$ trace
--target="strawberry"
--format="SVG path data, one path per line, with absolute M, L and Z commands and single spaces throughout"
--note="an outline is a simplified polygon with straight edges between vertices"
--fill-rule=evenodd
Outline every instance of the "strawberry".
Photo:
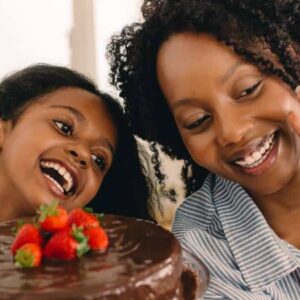
M 27 243 L 22 246 L 16 251 L 16 255 L 14 256 L 15 260 L 15 265 L 19 267 L 35 267 L 40 265 L 42 256 L 42 250 L 40 245 L 39 244 L 31 243 Z
M 88 243 L 91 249 L 94 250 L 106 250 L 107 247 L 109 242 L 108 237 L 106 233 L 102 227 L 92 227 L 94 228 L 89 228 L 84 231 L 84 233 L 88 239 Z
M 81 208 L 74 208 L 69 214 L 68 221 L 68 225 L 71 226 L 74 224 L 78 227 L 80 227 L 80 226 L 85 229 L 88 228 L 95 227 L 99 227 L 100 225 L 98 218 L 93 214 L 86 211 Z
M 50 205 L 41 205 L 37 213 L 38 213 L 39 216 L 38 221 L 40 224 L 41 228 L 45 231 L 53 233 L 58 231 L 59 230 L 64 228 L 67 224 L 68 219 L 68 215 L 67 211 L 63 207 L 59 205 L 57 201 L 53 201 Z
M 15 255 L 17 250 L 22 246 L 25 244 L 30 243 L 34 243 L 40 245 L 44 244 L 43 243 L 43 238 L 38 229 L 35 225 L 27 223 L 25 223 L 18 231 L 11 247 L 11 251 L 13 255 Z
M 67 227 L 66 228 L 55 233 L 49 240 L 46 245 L 44 249 L 44 257 L 50 259 L 67 260 L 71 260 L 77 257 L 81 257 L 84 254 L 90 249 L 87 242 L 87 238 L 85 236 L 82 232 L 82 228 L 76 228 L 76 225 L 71 228 Z

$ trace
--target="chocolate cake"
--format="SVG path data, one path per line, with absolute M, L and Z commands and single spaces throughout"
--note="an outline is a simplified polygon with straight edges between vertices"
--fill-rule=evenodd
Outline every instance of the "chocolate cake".
M 14 235 L 12 231 L 16 221 L 3 222 L 0 227 L 0 299 L 40 299 L 46 300 L 71 299 L 140 299 L 144 300 L 151 299 L 163 300 L 176 299 L 194 299 L 201 289 L 200 282 L 191 271 L 183 271 L 182 256 L 180 245 L 171 233 L 159 226 L 147 221 L 118 216 L 106 215 L 102 224 L 109 237 L 110 245 L 106 253 L 91 253 L 71 262 L 51 261 L 43 262 L 42 266 L 30 269 L 19 269 L 14 266 L 10 250 Z

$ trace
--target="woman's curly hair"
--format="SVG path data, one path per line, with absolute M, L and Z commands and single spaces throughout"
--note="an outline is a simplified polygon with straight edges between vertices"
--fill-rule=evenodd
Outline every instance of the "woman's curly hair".
M 157 53 L 163 42 L 167 40 L 171 35 L 182 32 L 205 32 L 214 35 L 218 40 L 234 49 L 235 52 L 251 63 L 256 65 L 264 73 L 277 76 L 293 89 L 299 84 L 300 70 L 300 4 L 299 0 L 169 0 L 145 0 L 142 9 L 144 21 L 125 27 L 119 35 L 114 35 L 107 49 L 107 54 L 111 65 L 110 82 L 120 90 L 120 95 L 125 101 L 125 109 L 129 123 L 135 133 L 142 138 L 161 144 L 165 152 L 174 157 L 186 160 L 183 176 L 187 182 L 188 191 L 191 192 L 198 188 L 202 182 L 205 171 L 198 167 L 192 162 L 188 153 L 184 146 L 166 102 L 158 84 L 156 73 L 156 65 Z M 191 166 L 194 176 L 190 179 L 188 175 Z M 157 159 L 155 164 L 160 165 Z

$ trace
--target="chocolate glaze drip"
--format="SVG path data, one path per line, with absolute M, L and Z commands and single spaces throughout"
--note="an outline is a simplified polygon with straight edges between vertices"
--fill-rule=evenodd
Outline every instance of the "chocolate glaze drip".
M 196 287 L 192 277 L 182 272 L 182 255 L 180 245 L 171 233 L 159 226 L 147 221 L 118 216 L 106 215 L 102 224 L 108 234 L 111 244 L 105 253 L 92 253 L 74 261 L 69 262 L 53 261 L 43 262 L 43 266 L 32 269 L 19 269 L 14 267 L 10 249 L 14 237 L 12 230 L 16 221 L 8 221 L 0 225 L 0 299 L 41 299 L 45 300 L 74 299 L 105 299 L 109 300 L 118 299 L 139 299 L 146 300 L 155 299 L 160 300 L 179 299 L 194 299 L 193 291 Z M 182 282 L 187 285 L 189 289 L 183 289 Z

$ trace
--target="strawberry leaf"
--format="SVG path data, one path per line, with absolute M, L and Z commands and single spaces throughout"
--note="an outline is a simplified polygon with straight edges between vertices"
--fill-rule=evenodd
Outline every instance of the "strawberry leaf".
M 58 209 L 57 211 L 58 202 L 57 200 L 53 200 L 50 204 L 44 204 L 40 205 L 39 210 L 38 208 L 37 213 L 39 216 L 39 221 L 42 222 L 48 217 L 51 216 L 57 216 L 59 213 Z
M 19 249 L 21 250 L 18 250 L 15 256 L 15 266 L 18 267 L 32 267 L 34 262 L 34 255 L 28 251 Z
M 93 208 L 89 207 L 84 207 L 83 210 L 89 213 L 93 213 Z
M 79 243 L 76 250 L 77 254 L 77 257 L 81 257 L 82 256 L 90 250 L 90 248 L 88 244 L 86 237 L 85 240 Z
M 25 223 L 26 222 L 22 219 L 18 219 L 16 222 L 16 224 L 12 229 L 13 233 L 17 233 L 20 229 Z
M 97 218 L 98 219 L 101 226 L 103 225 L 104 217 L 104 213 L 94 213 L 94 214 Z

